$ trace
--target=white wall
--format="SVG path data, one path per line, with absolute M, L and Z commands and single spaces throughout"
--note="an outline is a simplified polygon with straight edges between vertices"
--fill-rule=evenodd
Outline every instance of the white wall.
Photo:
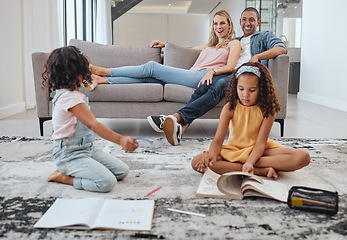
M 0 80 L 1 84 L 0 93 L 0 118 L 4 118 L 23 111 L 27 108 L 33 108 L 36 104 L 34 89 L 33 74 L 31 56 L 33 52 L 50 52 L 55 48 L 60 46 L 57 17 L 56 12 L 56 4 L 58 0 L 51 1 L 41 0 L 13 0 L 9 1 L 5 0 L 0 0 L 1 7 L 0 10 L 0 25 L 1 29 L 0 48 L 1 55 L 0 64 Z
M 126 13 L 114 21 L 114 44 L 119 45 L 138 46 L 149 45 L 151 41 L 157 39 L 163 41 L 168 41 L 183 46 L 196 46 L 207 42 L 210 28 L 208 15 L 203 15 L 191 14 L 187 15 L 177 14 L 153 14 L 131 13 Z
M 245 9 L 246 3 L 245 5 L 245 0 L 224 0 L 215 10 L 213 13 L 214 14 L 215 12 L 223 9 L 227 11 L 230 15 L 233 22 L 234 28 L 237 36 L 239 37 L 243 35 L 243 34 L 242 30 L 240 26 L 240 22 L 241 12 Z
M 298 97 L 305 100 L 322 105 L 344 111 L 347 111 L 347 96 L 346 91 L 347 87 L 346 60 L 347 50 L 346 46 L 347 32 L 345 26 L 345 19 L 347 4 L 347 0 L 332 0 L 328 2 L 321 0 L 303 0 L 302 39 L 301 62 L 300 89 Z
M 23 75 L 23 62 L 22 29 L 22 16 L 21 11 L 22 9 L 21 0 L 10 0 L 12 1 L 0 0 L 0 22 L 1 26 L 0 49 L 1 56 L 0 61 L 0 81 L 1 85 L 0 90 L 0 119 L 25 110 L 24 90 Z

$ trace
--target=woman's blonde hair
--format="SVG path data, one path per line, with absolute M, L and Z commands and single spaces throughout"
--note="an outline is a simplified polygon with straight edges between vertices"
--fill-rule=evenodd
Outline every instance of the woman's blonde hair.
M 227 37 L 220 43 L 219 44 L 219 40 L 214 30 L 214 20 L 212 20 L 211 32 L 210 37 L 208 41 L 208 47 L 212 47 L 214 46 L 218 49 L 223 46 L 227 46 L 232 39 L 235 38 L 235 32 L 231 18 L 228 12 L 224 10 L 220 10 L 214 14 L 213 18 L 218 15 L 226 18 L 230 26 Z

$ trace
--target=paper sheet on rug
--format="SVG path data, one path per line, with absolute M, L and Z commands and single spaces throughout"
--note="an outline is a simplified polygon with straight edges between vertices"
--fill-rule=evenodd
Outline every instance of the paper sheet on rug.
M 56 228 L 79 229 L 101 229 L 124 230 L 150 231 L 151 229 L 154 209 L 154 200 L 124 200 L 95 198 L 86 198 L 84 199 L 57 199 L 53 204 L 34 226 L 36 228 Z
M 286 202 L 288 195 L 288 188 L 285 184 L 271 180 L 251 174 L 243 172 L 231 172 L 220 175 L 214 172 L 210 169 L 207 169 L 204 174 L 198 187 L 196 195 L 198 197 L 210 197 L 219 198 L 236 199 L 241 200 L 247 196 L 255 196 L 260 197 L 271 198 L 279 201 Z

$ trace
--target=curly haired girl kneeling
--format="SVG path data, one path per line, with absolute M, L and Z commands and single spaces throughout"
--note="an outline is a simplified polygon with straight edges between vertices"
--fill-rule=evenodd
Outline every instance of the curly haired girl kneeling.
M 262 175 L 276 180 L 278 178 L 277 171 L 293 171 L 308 165 L 310 161 L 310 155 L 304 150 L 286 148 L 281 144 L 276 142 L 268 137 L 277 113 L 280 109 L 278 98 L 271 73 L 265 66 L 259 63 L 253 63 L 249 62 L 244 64 L 237 69 L 232 76 L 226 95 L 226 103 L 221 112 L 219 123 L 215 136 L 210 146 L 209 150 L 193 158 L 192 163 L 193 169 L 199 172 L 204 172 L 207 167 L 219 174 L 235 171 L 243 171 L 258 175 Z M 226 145 L 222 145 L 228 130 L 229 125 L 229 137 Z
M 54 160 L 58 169 L 49 176 L 47 180 L 72 185 L 77 189 L 100 192 L 107 192 L 111 190 L 117 182 L 122 179 L 128 174 L 129 168 L 123 161 L 99 150 L 95 150 L 93 146 L 94 138 L 94 132 L 103 138 L 119 145 L 126 151 L 133 151 L 140 145 L 131 136 L 123 136 L 113 131 L 98 121 L 89 109 L 87 98 L 78 90 L 82 84 L 91 83 L 91 74 L 87 58 L 82 54 L 78 48 L 71 46 L 56 49 L 51 53 L 45 66 L 46 70 L 43 74 L 43 86 L 48 85 L 50 92 L 56 91 L 53 101 L 52 121 L 53 129 L 53 154 Z

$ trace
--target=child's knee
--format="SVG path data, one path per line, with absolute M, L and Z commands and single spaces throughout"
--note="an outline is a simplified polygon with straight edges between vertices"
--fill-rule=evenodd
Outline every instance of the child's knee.
M 116 185 L 117 181 L 116 177 L 112 175 L 112 178 L 111 176 L 106 178 L 105 178 L 98 183 L 97 182 L 97 186 L 100 193 L 101 192 L 105 193 L 111 191 L 115 185 Z
M 309 165 L 311 159 L 309 153 L 307 151 L 301 150 L 297 150 L 297 154 L 295 155 L 297 155 L 298 163 L 298 168 L 302 168 L 308 165 Z
M 192 159 L 191 164 L 192 168 L 196 171 L 197 171 L 197 166 L 196 165 L 200 160 L 202 154 L 200 154 L 196 156 Z
M 128 165 L 124 165 L 117 175 L 117 177 L 116 175 L 117 180 L 121 180 L 123 179 L 128 175 L 129 171 L 129 167 Z

